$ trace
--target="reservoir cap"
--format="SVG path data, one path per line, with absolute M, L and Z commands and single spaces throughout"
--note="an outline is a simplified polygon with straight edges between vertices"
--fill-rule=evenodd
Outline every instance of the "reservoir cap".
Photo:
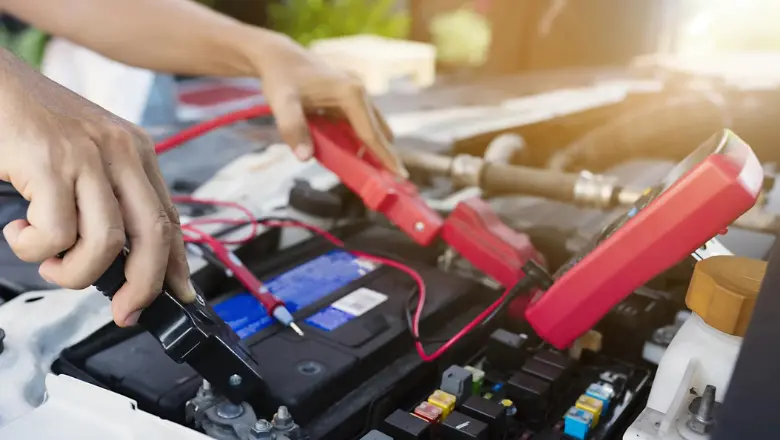
M 743 337 L 747 329 L 755 304 L 759 289 L 765 273 L 767 264 L 765 261 L 735 256 L 716 256 L 697 262 L 686 297 L 686 305 L 710 326 L 727 334 Z

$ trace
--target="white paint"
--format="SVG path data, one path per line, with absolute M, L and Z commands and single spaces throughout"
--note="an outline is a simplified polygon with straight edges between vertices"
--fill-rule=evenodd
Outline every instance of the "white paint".
M 205 440 L 210 438 L 189 428 L 162 419 L 137 409 L 134 401 L 123 396 L 66 376 L 48 375 L 45 380 L 47 399 L 41 406 L 8 424 L 0 428 L 0 440 L 37 439 L 64 440 Z

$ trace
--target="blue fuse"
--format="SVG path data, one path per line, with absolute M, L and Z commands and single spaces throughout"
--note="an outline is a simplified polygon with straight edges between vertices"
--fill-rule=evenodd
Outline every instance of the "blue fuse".
M 575 407 L 571 407 L 566 414 L 564 420 L 564 434 L 578 440 L 585 440 L 589 433 L 593 420 L 593 414 L 587 411 Z
M 592 383 L 587 389 L 585 395 L 595 398 L 603 402 L 603 412 L 606 413 L 615 395 L 614 389 L 611 385 L 603 383 Z

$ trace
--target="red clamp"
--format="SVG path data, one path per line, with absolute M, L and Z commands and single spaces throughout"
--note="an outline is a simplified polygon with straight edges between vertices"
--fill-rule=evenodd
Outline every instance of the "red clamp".
M 334 122 L 324 118 L 309 118 L 311 136 L 314 142 L 315 156 L 320 163 L 338 176 L 342 183 L 359 196 L 369 209 L 384 214 L 390 221 L 423 246 L 430 244 L 438 235 L 442 226 L 442 218 L 423 201 L 413 184 L 390 173 L 366 150 L 349 125 L 341 122 Z
M 511 287 L 524 277 L 523 264 L 532 259 L 541 264 L 545 263 L 540 254 L 535 250 L 527 236 L 514 231 L 502 223 L 498 217 L 484 201 L 476 199 L 461 202 L 446 220 L 442 220 L 438 213 L 431 209 L 420 196 L 413 184 L 388 172 L 365 148 L 347 124 L 322 118 L 311 118 L 310 129 L 315 148 L 315 156 L 321 164 L 336 174 L 345 185 L 359 196 L 367 207 L 386 216 L 389 220 L 421 245 L 426 246 L 439 236 L 476 267 L 506 287 Z
M 720 232 L 755 204 L 763 181 L 763 170 L 752 149 L 732 132 L 726 130 L 703 145 L 673 170 L 666 184 L 670 186 L 650 201 L 638 202 L 638 206 L 628 211 L 625 224 L 617 229 L 555 282 L 546 292 L 535 297 L 525 313 L 527 320 L 541 337 L 559 348 L 564 348 L 592 327 L 612 308 L 636 289 L 684 258 Z

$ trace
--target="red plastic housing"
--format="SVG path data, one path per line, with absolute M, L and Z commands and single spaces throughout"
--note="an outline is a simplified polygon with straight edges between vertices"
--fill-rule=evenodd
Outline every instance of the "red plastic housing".
M 442 234 L 443 240 L 471 262 L 478 269 L 488 274 L 505 287 L 511 287 L 518 283 L 525 275 L 522 268 L 530 259 L 543 266 L 545 262 L 543 257 L 533 246 L 528 236 L 515 231 L 504 224 L 484 200 L 477 198 L 472 198 L 459 203 L 444 223 Z
M 712 141 L 718 144 L 715 148 L 705 145 L 699 151 L 715 151 L 691 169 L 605 240 L 554 283 L 548 291 L 535 297 L 526 311 L 526 318 L 540 336 L 558 348 L 566 348 L 578 337 L 591 328 L 613 307 L 637 288 L 684 258 L 711 238 L 723 232 L 731 223 L 755 204 L 763 181 L 763 171 L 752 149 L 734 134 L 728 131 Z
M 343 184 L 360 196 L 365 205 L 370 209 L 382 213 L 394 224 L 421 245 L 425 246 L 431 243 L 438 235 L 442 226 L 442 218 L 423 201 L 414 185 L 404 179 L 398 178 L 384 168 L 370 153 L 355 136 L 353 130 L 346 123 L 336 122 L 323 118 L 310 118 L 310 129 L 315 149 L 315 157 L 321 164 L 337 175 Z
M 421 198 L 414 185 L 389 173 L 367 152 L 348 125 L 320 118 L 310 120 L 310 128 L 315 146 L 315 157 L 326 167 L 336 174 L 344 184 L 361 197 L 367 207 L 382 214 L 421 245 L 429 245 L 440 233 L 442 239 L 476 267 L 506 287 L 514 286 L 524 276 L 523 265 L 531 259 L 544 266 L 544 261 L 526 235 L 514 231 L 502 223 L 486 202 L 476 198 L 461 202 L 445 221 Z

